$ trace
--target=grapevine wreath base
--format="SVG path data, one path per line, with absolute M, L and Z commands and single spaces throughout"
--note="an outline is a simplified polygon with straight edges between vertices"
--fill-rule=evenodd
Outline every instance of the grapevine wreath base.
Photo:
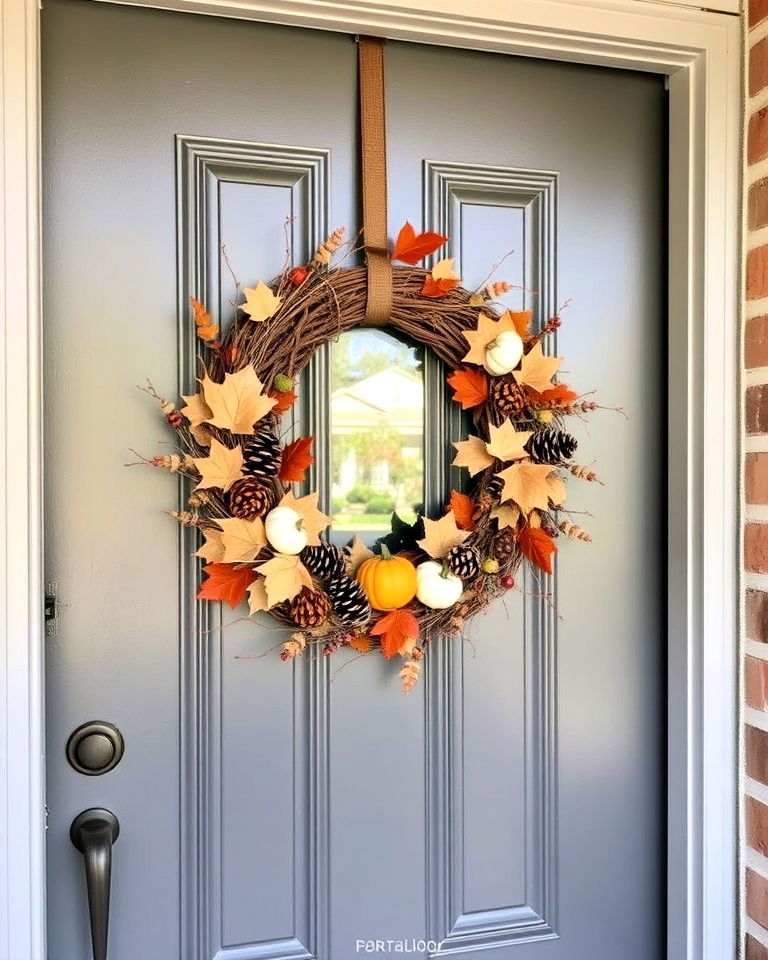
M 408 223 L 399 234 L 390 259 L 406 265 L 393 267 L 390 328 L 432 350 L 447 366 L 455 401 L 472 414 L 473 434 L 456 445 L 454 464 L 468 468 L 468 492 L 453 491 L 442 517 L 420 517 L 412 527 L 393 515 L 392 532 L 370 550 L 357 538 L 343 550 L 320 538 L 331 520 L 318 509 L 318 492 L 297 496 L 294 485 L 303 483 L 311 458 L 312 436 L 282 443 L 279 418 L 297 401 L 293 383 L 320 345 L 366 322 L 367 268 L 330 265 L 342 246 L 344 229 L 337 230 L 321 245 L 308 265 L 285 270 L 274 282 L 245 289 L 234 320 L 223 334 L 201 303 L 191 300 L 197 335 L 207 351 L 201 362 L 200 390 L 176 406 L 152 391 L 176 435 L 179 453 L 153 458 L 153 464 L 187 476 L 193 485 L 186 509 L 173 513 L 181 523 L 199 528 L 204 540 L 197 554 L 206 562 L 199 599 L 227 602 L 233 608 L 247 598 L 251 614 L 266 610 L 291 631 L 280 654 L 286 661 L 311 648 L 328 654 L 346 645 L 363 654 L 378 649 L 387 658 L 402 657 L 400 675 L 405 691 L 413 689 L 430 643 L 461 631 L 466 620 L 515 584 L 515 573 L 524 561 L 550 575 L 558 534 L 588 542 L 588 533 L 556 514 L 566 497 L 564 474 L 596 482 L 592 469 L 572 463 L 577 441 L 562 428 L 566 417 L 598 409 L 563 384 L 552 382 L 561 360 L 545 354 L 541 344 L 561 324 L 557 315 L 532 332 L 532 312 L 500 311 L 492 301 L 512 288 L 500 281 L 473 292 L 462 288 L 451 259 L 439 260 L 431 271 L 415 266 L 448 239 L 434 233 L 417 234 Z

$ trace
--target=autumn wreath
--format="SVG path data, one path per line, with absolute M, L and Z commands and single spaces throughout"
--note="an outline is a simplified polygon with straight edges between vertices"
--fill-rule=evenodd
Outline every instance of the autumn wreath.
M 388 325 L 410 340 L 428 346 L 446 366 L 455 401 L 472 414 L 473 433 L 456 445 L 454 464 L 468 469 L 467 491 L 453 491 L 441 517 L 419 517 L 412 527 L 394 516 L 392 532 L 370 549 L 357 538 L 343 549 L 322 538 L 331 521 L 319 507 L 318 491 L 297 496 L 294 485 L 304 483 L 311 458 L 312 436 L 282 442 L 281 418 L 297 400 L 293 385 L 318 347 L 366 321 L 366 267 L 332 266 L 332 258 L 351 250 L 339 228 L 321 245 L 308 265 L 285 270 L 276 280 L 245 289 L 234 319 L 223 334 L 201 303 L 191 300 L 197 335 L 207 349 L 201 361 L 200 389 L 178 406 L 155 395 L 177 439 L 178 453 L 153 458 L 152 463 L 188 477 L 192 486 L 185 509 L 173 513 L 181 523 L 198 528 L 204 541 L 196 554 L 205 561 L 200 600 L 224 601 L 234 608 L 247 598 L 251 614 L 268 611 L 291 631 L 281 650 L 287 661 L 310 647 L 329 654 L 343 646 L 405 660 L 399 673 L 406 692 L 415 685 L 429 645 L 462 630 L 466 619 L 515 585 L 515 574 L 523 560 L 550 575 L 558 534 L 588 542 L 588 534 L 556 513 L 566 499 L 565 473 L 596 482 L 592 469 L 572 463 L 577 441 L 562 428 L 566 416 L 595 410 L 598 405 L 553 380 L 561 360 L 544 352 L 543 343 L 561 324 L 556 315 L 533 332 L 531 312 L 500 311 L 493 302 L 511 287 L 494 281 L 474 293 L 462 288 L 452 259 L 440 259 L 430 271 L 415 266 L 448 240 L 435 233 L 418 234 L 406 222 L 392 250 L 392 300 Z

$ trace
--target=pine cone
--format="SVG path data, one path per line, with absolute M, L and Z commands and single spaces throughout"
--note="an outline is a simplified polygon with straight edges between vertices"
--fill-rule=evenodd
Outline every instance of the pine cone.
M 232 516 L 250 521 L 259 518 L 263 518 L 269 509 L 271 498 L 269 490 L 253 477 L 244 477 L 234 482 L 227 495 L 227 505 Z
M 516 546 L 516 542 L 514 534 L 510 528 L 506 527 L 497 534 L 493 541 L 493 550 L 494 556 L 499 563 L 503 564 L 509 561 L 515 553 Z
M 336 616 L 340 622 L 348 626 L 358 626 L 367 623 L 370 618 L 371 612 L 370 605 L 363 589 L 357 581 L 346 575 L 342 574 L 331 579 L 328 586 L 328 593 Z
M 445 560 L 447 566 L 450 572 L 463 579 L 470 579 L 476 576 L 479 572 L 480 566 L 478 553 L 471 547 L 461 544 L 452 548 L 447 554 Z
M 505 416 L 514 418 L 522 415 L 528 405 L 528 397 L 525 388 L 517 384 L 511 375 L 494 380 L 492 392 L 492 400 L 497 409 Z
M 531 437 L 525 447 L 531 458 L 535 463 L 556 465 L 568 460 L 572 457 L 577 447 L 577 441 L 572 435 L 564 431 L 556 429 L 546 429 L 535 433 Z
M 499 502 L 500 496 L 505 482 L 498 476 L 492 476 L 486 483 L 482 485 L 477 496 L 477 503 L 480 510 L 485 511 L 489 510 Z
M 303 587 L 296 597 L 291 600 L 289 606 L 289 614 L 292 620 L 298 625 L 305 628 L 315 628 L 326 622 L 331 612 L 331 603 L 329 598 L 324 592 L 307 587 Z
M 344 557 L 340 550 L 334 545 L 323 541 L 319 545 L 306 547 L 301 553 L 300 558 L 305 567 L 318 578 L 327 579 L 345 574 L 346 565 Z
M 270 431 L 265 430 L 245 440 L 242 447 L 243 453 L 243 471 L 246 475 L 265 478 L 275 476 L 279 468 L 281 456 L 281 447 L 279 439 Z

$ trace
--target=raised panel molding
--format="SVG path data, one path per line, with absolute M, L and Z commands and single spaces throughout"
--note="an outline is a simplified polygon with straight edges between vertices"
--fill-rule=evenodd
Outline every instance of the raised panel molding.
M 327 658 L 294 663 L 294 778 L 306 797 L 306 821 L 294 825 L 301 842 L 296 844 L 296 929 L 292 938 L 224 946 L 221 919 L 220 824 L 221 760 L 219 740 L 221 708 L 221 612 L 215 605 L 197 602 L 200 562 L 192 556 L 197 547 L 195 530 L 180 528 L 180 710 L 181 956 L 189 960 L 306 960 L 327 956 L 328 922 L 328 827 L 328 714 L 329 680 Z M 223 182 L 289 188 L 291 217 L 287 226 L 288 240 L 297 262 L 304 262 L 327 233 L 330 198 L 329 150 L 194 137 L 176 137 L 177 172 L 179 393 L 194 392 L 198 348 L 189 318 L 188 297 L 200 298 L 220 320 L 221 258 L 219 187 Z
M 464 836 L 463 785 L 464 771 L 463 704 L 464 646 L 460 638 L 436 644 L 428 656 L 426 708 L 427 712 L 428 882 L 428 936 L 440 943 L 440 955 L 556 937 L 557 885 L 557 732 L 556 728 L 557 618 L 547 594 L 554 598 L 555 579 L 542 576 L 537 586 L 526 576 L 522 631 L 525 662 L 525 820 L 526 844 L 525 871 L 527 903 L 494 905 L 480 911 L 464 910 Z M 523 254 L 525 287 L 540 292 L 532 306 L 539 321 L 555 313 L 557 298 L 556 240 L 557 234 L 557 172 L 423 161 L 424 227 L 451 237 L 449 253 L 461 267 L 462 210 L 465 204 L 514 207 L 522 210 L 525 240 Z

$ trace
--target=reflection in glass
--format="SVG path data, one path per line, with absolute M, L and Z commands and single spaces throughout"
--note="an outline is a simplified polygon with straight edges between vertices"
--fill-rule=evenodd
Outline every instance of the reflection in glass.
M 423 502 L 424 492 L 423 446 L 424 434 L 424 383 L 421 351 L 380 330 L 354 330 L 343 334 L 331 347 L 331 463 L 333 524 L 336 531 L 389 532 L 393 510 L 411 524 Z

